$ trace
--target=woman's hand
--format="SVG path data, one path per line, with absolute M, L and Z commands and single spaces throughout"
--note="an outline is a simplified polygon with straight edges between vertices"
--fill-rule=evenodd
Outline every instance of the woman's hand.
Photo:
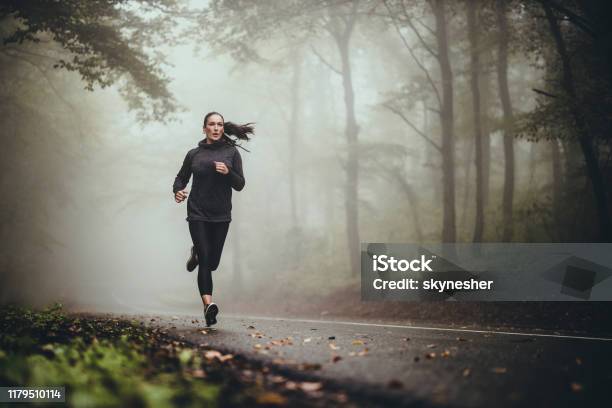
M 220 173 L 225 175 L 229 173 L 229 170 L 225 163 L 221 162 L 214 161 L 216 171 Z
M 188 191 L 186 190 L 180 190 L 182 191 L 177 191 L 175 194 L 175 200 L 177 203 L 181 203 L 182 202 L 186 199 L 188 195 Z

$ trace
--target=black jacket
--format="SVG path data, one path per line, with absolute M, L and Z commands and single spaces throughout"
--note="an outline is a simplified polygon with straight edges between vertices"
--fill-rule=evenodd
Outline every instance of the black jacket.
M 173 188 L 173 193 L 184 189 L 187 185 L 192 174 L 193 178 L 192 186 L 187 203 L 187 221 L 210 221 L 214 222 L 231 221 L 231 205 L 232 188 L 238 191 L 242 190 L 245 184 L 243 173 L 241 156 L 236 147 L 221 138 L 219 141 L 208 144 L 203 140 L 199 142 L 198 147 L 191 150 L 187 153 L 182 166 L 174 181 Z M 224 162 L 229 169 L 229 173 L 225 175 L 216 171 L 214 161 Z

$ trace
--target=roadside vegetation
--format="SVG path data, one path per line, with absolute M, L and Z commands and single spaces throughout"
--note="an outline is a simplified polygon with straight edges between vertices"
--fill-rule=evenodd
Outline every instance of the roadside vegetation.
M 56 304 L 43 310 L 37 311 L 15 306 L 0 306 L 0 386 L 65 386 L 68 406 L 104 406 L 163 407 L 176 405 L 183 406 L 250 406 L 257 405 L 326 406 L 347 403 L 346 394 L 339 397 L 321 391 L 321 383 L 296 383 L 278 375 L 273 375 L 270 370 L 229 354 L 194 346 L 169 336 L 167 331 L 158 327 L 148 327 L 142 322 L 124 320 L 111 316 L 81 316 L 63 313 L 61 304 Z M 300 384 L 307 384 L 306 389 L 301 389 Z M 289 383 L 297 386 L 285 387 Z

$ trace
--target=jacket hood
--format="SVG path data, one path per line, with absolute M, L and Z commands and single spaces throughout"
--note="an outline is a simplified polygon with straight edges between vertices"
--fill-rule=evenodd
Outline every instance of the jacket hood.
M 213 142 L 209 144 L 206 142 L 206 138 L 198 142 L 198 146 L 207 149 L 217 149 L 222 147 L 226 145 L 227 144 L 223 138 Z

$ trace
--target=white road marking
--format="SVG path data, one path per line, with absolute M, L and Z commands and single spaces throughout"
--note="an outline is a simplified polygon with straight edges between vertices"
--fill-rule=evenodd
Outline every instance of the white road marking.
M 486 334 L 507 335 L 533 337 L 555 338 L 599 341 L 612 341 L 612 338 L 583 336 L 549 333 L 539 333 L 519 332 L 471 329 L 436 327 L 418 326 L 391 324 L 358 322 L 327 320 L 303 319 L 276 317 L 252 316 L 226 314 L 222 317 L 251 320 L 288 321 L 294 322 L 309 323 L 337 324 L 357 326 L 406 329 L 429 331 L 459 332 L 468 333 Z M 167 316 L 174 315 L 192 318 L 193 314 L 178 313 L 171 311 L 163 311 L 150 309 L 143 309 L 128 305 L 120 300 L 113 292 L 112 296 L 117 303 L 130 308 L 144 314 L 166 315 Z
M 596 337 L 570 335 L 537 333 L 517 332 L 503 331 L 485 330 L 437 327 L 415 326 L 406 325 L 388 324 L 353 322 L 346 321 L 324 320 L 301 319 L 273 317 L 251 316 L 225 315 L 225 317 L 237 318 L 251 320 L 291 321 L 291 322 L 314 323 L 337 324 L 357 326 L 363 326 L 389 328 L 394 328 L 433 331 L 460 332 L 486 334 L 498 334 L 519 336 L 536 337 L 562 338 L 567 339 L 589 340 L 598 341 L 612 341 L 612 338 Z

